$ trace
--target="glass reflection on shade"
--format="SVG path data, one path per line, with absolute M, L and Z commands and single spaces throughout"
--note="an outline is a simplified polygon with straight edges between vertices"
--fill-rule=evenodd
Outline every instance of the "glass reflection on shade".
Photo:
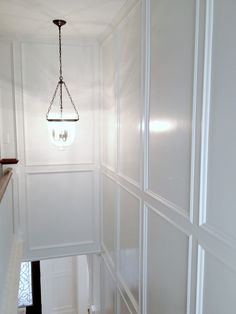
M 50 137 L 51 142 L 56 146 L 61 147 L 67 147 L 71 145 L 74 141 L 75 137 L 75 122 L 48 122 L 48 126 Z
M 49 134 L 51 143 L 56 146 L 60 148 L 65 148 L 69 146 L 73 143 L 75 139 L 76 127 L 76 122 L 68 121 L 70 122 L 64 121 L 49 121 L 51 122 L 47 122 L 48 126 Z M 63 118 L 70 118 L 69 115 L 63 114 Z M 57 115 L 57 117 L 54 113 L 53 118 L 62 118 Z

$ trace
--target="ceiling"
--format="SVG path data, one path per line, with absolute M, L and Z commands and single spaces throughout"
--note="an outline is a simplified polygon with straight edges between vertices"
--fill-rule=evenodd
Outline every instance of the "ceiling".
M 78 38 L 95 39 L 101 39 L 105 34 L 111 30 L 118 20 L 138 0 L 0 0 L 0 36 L 3 37 L 19 39 L 30 38 L 54 38 L 57 33 L 57 29 L 52 22 L 53 19 L 64 19 L 68 22 L 63 28 L 63 35 L 68 39 Z

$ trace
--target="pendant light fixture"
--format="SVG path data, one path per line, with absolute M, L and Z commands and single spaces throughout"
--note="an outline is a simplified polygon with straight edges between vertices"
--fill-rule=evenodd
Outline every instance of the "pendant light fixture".
M 79 119 L 79 115 L 70 93 L 62 75 L 62 60 L 61 37 L 61 27 L 66 24 L 66 21 L 57 19 L 52 22 L 57 26 L 59 30 L 59 79 L 47 112 L 46 117 L 48 124 L 50 134 L 50 138 L 53 144 L 60 147 L 65 147 L 71 145 L 74 140 L 75 136 L 75 131 L 76 123 Z M 65 107 L 65 103 L 68 105 Z

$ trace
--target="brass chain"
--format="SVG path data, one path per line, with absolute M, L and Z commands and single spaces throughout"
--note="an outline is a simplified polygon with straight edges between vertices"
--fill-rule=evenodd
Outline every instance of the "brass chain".
M 79 120 L 79 115 L 76 107 L 72 99 L 72 97 L 67 87 L 67 86 L 63 80 L 62 71 L 62 58 L 61 37 L 62 39 L 61 32 L 61 26 L 57 26 L 59 27 L 59 80 L 57 84 L 56 89 L 54 93 L 48 109 L 46 116 L 49 121 L 49 114 L 50 112 L 56 96 L 59 88 L 60 104 L 60 112 L 61 118 L 62 120 L 63 113 L 62 94 L 62 86 L 63 84 L 67 93 L 76 115 L 78 117 L 74 120 L 75 119 L 67 119 L 65 120 L 75 121 Z
M 59 58 L 60 70 L 60 74 L 59 78 L 61 82 L 63 80 L 62 73 L 62 58 L 61 43 L 61 26 L 59 26 Z

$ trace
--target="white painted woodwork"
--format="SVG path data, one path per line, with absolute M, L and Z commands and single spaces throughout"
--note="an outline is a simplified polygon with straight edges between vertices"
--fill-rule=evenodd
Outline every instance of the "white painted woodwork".
M 187 308 L 188 256 L 188 237 L 182 231 L 162 217 L 155 211 L 149 208 L 148 207 L 147 238 L 147 313 L 156 313 L 156 309 L 162 313 L 174 313 L 178 314 L 185 313 Z
M 76 286 L 77 288 L 76 265 L 76 257 L 67 257 L 65 258 L 60 258 L 49 260 L 44 260 L 40 262 L 41 278 L 41 288 L 42 310 L 42 314 L 60 313 L 73 314 L 77 314 L 77 293 Z
M 113 119 L 117 124 L 112 127 L 117 129 L 117 135 L 110 145 L 106 142 L 105 156 L 117 156 L 115 168 L 103 160 L 102 175 L 117 185 L 115 194 L 110 192 L 108 186 L 103 192 L 102 230 L 105 237 L 104 214 L 108 212 L 108 201 L 104 213 L 104 200 L 109 199 L 110 209 L 113 213 L 114 201 L 117 212 L 117 222 L 113 232 L 107 234 L 107 239 L 103 237 L 103 243 L 109 243 L 111 233 L 115 234 L 112 243 L 116 243 L 117 268 L 110 260 L 106 244 L 103 249 L 102 260 L 102 268 L 109 268 L 111 272 L 102 273 L 102 287 L 106 284 L 108 275 L 115 280 L 117 299 L 113 301 L 117 308 L 117 313 L 164 314 L 176 313 L 185 314 L 235 313 L 234 292 L 236 288 L 236 247 L 234 189 L 236 147 L 234 126 L 235 108 L 235 66 L 236 44 L 231 35 L 236 26 L 234 15 L 236 5 L 233 1 L 203 0 L 179 1 L 167 0 L 147 0 L 142 2 L 140 17 L 138 4 L 115 29 L 111 35 L 102 43 L 101 51 L 103 56 L 109 56 L 108 61 L 102 57 L 103 81 L 102 101 L 104 106 L 108 100 L 106 92 L 111 85 L 114 91 L 116 108 Z M 130 279 L 137 265 L 133 261 L 133 269 L 127 272 L 132 259 L 125 250 L 130 246 L 137 248 L 138 205 L 130 201 L 135 197 L 141 201 L 141 245 L 135 259 L 141 261 L 139 275 L 142 279 L 139 304 L 135 300 Z M 105 77 L 110 59 L 112 74 L 107 82 Z M 135 133 L 133 128 L 138 122 L 141 113 L 142 127 Z M 140 51 L 141 57 L 141 69 L 138 69 L 136 62 Z M 103 124 L 103 134 L 109 134 L 107 125 Z M 142 24 L 141 37 L 137 31 Z M 140 91 L 140 105 L 136 97 Z M 141 131 L 141 142 L 137 141 Z M 137 51 L 140 45 L 144 50 Z
M 101 294 L 102 296 L 101 287 L 101 258 L 100 254 L 90 254 L 88 255 L 87 256 L 88 265 L 89 277 L 89 300 L 90 312 L 93 313 L 101 314 Z
M 18 299 L 18 287 L 20 272 L 20 263 L 22 256 L 23 248 L 23 244 L 20 240 L 15 237 L 12 244 L 10 258 L 8 262 L 8 267 L 6 275 L 6 284 L 3 289 L 3 297 L 1 301 L 0 308 L 0 313 L 3 314 L 9 314 L 16 313 L 17 309 Z M 1 256 L 2 259 L 5 256 Z
M 117 62 L 116 66 L 118 76 L 117 80 L 118 90 L 118 108 L 119 130 L 118 154 L 119 170 L 120 174 L 128 178 L 133 181 L 138 185 L 140 184 L 141 140 L 141 100 L 141 51 L 140 47 L 141 43 L 141 37 L 140 10 L 136 9 L 131 14 L 130 18 L 123 21 L 117 29 L 115 35 L 117 43 L 116 46 Z
M 109 178 L 103 175 L 102 180 L 103 202 L 103 208 L 102 219 L 103 219 L 102 223 L 103 227 L 102 234 L 102 243 L 103 249 L 105 249 L 112 264 L 114 266 L 116 262 L 116 241 L 115 243 L 116 235 L 115 236 L 116 228 L 116 222 L 117 224 L 116 217 L 116 186 L 114 181 L 113 181 Z
M 123 300 L 122 299 L 120 313 L 123 314 L 130 314 L 131 313 L 127 307 Z
M 203 219 L 202 223 L 206 223 L 209 228 L 212 229 L 222 237 L 228 238 L 235 243 L 236 238 L 234 192 L 236 170 L 235 166 L 236 150 L 236 138 L 234 132 L 235 125 L 234 121 L 235 109 L 235 99 L 236 95 L 234 83 L 235 77 L 235 68 L 234 63 L 235 59 L 236 47 L 235 43 L 229 35 L 236 25 L 233 13 L 236 8 L 236 3 L 228 1 L 222 3 L 219 1 L 214 1 L 214 23 L 212 43 L 212 77 L 210 90 L 211 96 L 209 104 L 209 136 L 208 157 L 206 154 L 206 160 L 208 172 L 207 181 L 207 203 L 203 213 Z
M 116 51 L 115 43 L 113 37 L 109 37 L 104 44 L 101 50 L 102 66 L 102 84 L 103 88 L 102 93 L 103 95 L 102 110 L 102 164 L 103 164 L 112 169 L 115 170 L 117 166 L 117 128 L 116 113 L 117 113 L 115 96 L 116 94 L 115 86 L 116 78 L 115 59 L 116 55 L 115 51 Z
M 80 114 L 80 120 L 76 125 L 76 137 L 74 142 L 69 149 L 61 150 L 51 143 L 45 116 L 58 80 L 58 47 L 54 45 L 26 43 L 22 44 L 22 65 L 23 87 L 24 111 L 24 128 L 26 164 L 30 166 L 35 165 L 78 164 L 92 164 L 94 161 L 94 155 L 95 143 L 93 126 L 94 122 L 95 100 L 95 91 L 94 87 L 95 79 L 95 60 L 96 48 L 92 46 L 67 46 L 63 47 L 63 73 L 65 81 L 67 85 Z M 65 96 L 65 102 L 64 106 L 69 106 Z
M 236 302 L 235 297 L 236 275 L 236 271 L 215 256 L 210 253 L 206 251 L 204 260 L 205 260 L 204 266 L 205 266 L 204 274 L 203 299 L 203 304 L 202 313 L 206 314 L 209 313 L 215 313 L 217 314 L 224 313 L 225 309 L 227 309 L 227 313 L 231 314 L 235 313 Z
M 20 162 L 19 174 L 20 190 L 20 215 L 21 227 L 25 242 L 24 259 L 38 259 L 76 254 L 83 254 L 97 251 L 99 247 L 98 175 L 97 171 L 99 159 L 98 133 L 98 109 L 99 103 L 97 86 L 98 78 L 98 47 L 96 42 L 88 44 L 63 45 L 63 75 L 80 115 L 80 119 L 76 127 L 77 131 L 74 143 L 68 149 L 61 149 L 53 145 L 50 141 L 46 119 L 46 113 L 58 79 L 58 46 L 52 43 L 40 42 L 22 42 L 19 44 L 14 42 L 14 62 L 15 90 L 17 105 L 17 128 L 18 151 Z
M 14 97 L 13 78 L 12 47 L 11 43 L 2 41 L 0 44 L 0 140 L 0 158 L 17 158 L 16 145 L 16 138 L 15 129 L 16 131 L 15 122 L 15 110 Z
M 90 283 L 89 277 L 89 271 L 88 258 L 86 255 L 83 255 L 75 257 L 76 269 L 76 292 L 77 314 L 85 314 L 88 312 L 89 304 L 92 304 L 89 299 L 90 289 L 90 284 L 92 285 L 94 283 Z
M 119 228 L 118 232 L 119 236 L 119 269 L 121 278 L 124 282 L 128 289 L 132 294 L 131 296 L 135 299 L 136 304 L 139 304 L 139 281 L 140 277 L 139 272 L 140 266 L 140 262 L 139 258 L 140 254 L 140 219 L 141 215 L 140 210 L 140 202 L 138 198 L 130 193 L 128 190 L 121 188 L 120 193 L 120 201 L 119 224 Z
M 71 314 L 87 314 L 89 302 L 89 279 L 87 257 L 86 255 L 72 257 L 60 258 L 45 260 L 40 261 L 41 273 L 42 314 L 60 313 Z
M 31 174 L 27 175 L 27 200 L 28 220 L 29 246 L 31 250 L 39 250 L 57 247 L 74 246 L 93 245 L 95 240 L 95 233 L 93 229 L 93 223 L 95 215 L 95 206 L 93 198 L 89 194 L 93 194 L 94 189 L 93 186 L 94 176 L 92 172 L 81 172 L 65 173 L 49 173 Z
M 141 210 L 139 198 L 127 188 L 117 188 L 120 184 L 118 176 L 133 186 L 140 186 L 141 172 L 140 164 L 142 159 L 141 152 L 141 100 L 141 36 L 140 32 L 141 6 L 138 4 L 114 31 L 113 35 L 107 38 L 101 46 L 102 60 L 102 80 L 103 84 L 102 99 L 102 162 L 103 166 L 102 185 L 102 248 L 103 252 L 102 267 L 103 271 L 101 279 L 102 293 L 101 306 L 104 302 L 104 314 L 107 306 L 113 314 L 113 309 L 110 303 L 113 299 L 113 307 L 117 307 L 118 313 L 136 313 L 140 310 L 141 246 Z M 118 294 L 116 303 L 113 290 L 116 284 L 121 290 L 123 302 Z M 108 111 L 110 115 L 110 124 L 108 124 Z M 114 276 L 107 270 L 109 267 Z M 105 287 L 110 286 L 110 291 Z
M 18 237 L 17 230 L 15 222 L 18 220 L 14 217 L 17 213 L 16 207 L 17 205 L 16 201 L 17 197 L 14 188 L 14 177 L 11 178 L 5 191 L 5 193 L 0 203 L 0 314 L 9 314 L 16 313 L 18 291 L 18 287 L 20 268 L 20 260 L 22 257 L 23 246 L 22 243 Z
M 150 57 L 151 55 L 150 82 L 149 133 L 148 160 L 148 184 L 147 189 L 158 197 L 161 197 L 169 201 L 186 212 L 189 212 L 190 175 L 191 147 L 191 124 L 192 118 L 193 84 L 194 44 L 194 32 L 195 20 L 194 12 L 195 0 L 187 1 L 181 1 L 181 6 L 178 2 L 168 1 L 151 1 L 151 31 L 153 35 L 151 38 Z
M 132 313 L 124 299 L 120 294 L 120 309 L 119 313 L 122 314 L 130 314 Z
M 7 281 L 7 277 L 9 269 L 9 265 L 12 247 L 14 235 L 13 216 L 13 186 L 12 179 L 9 183 L 4 195 L 0 203 L 0 257 L 1 255 L 0 264 L 0 307 L 3 301 L 4 291 L 6 289 Z
M 110 271 L 104 263 L 102 265 L 102 278 L 103 278 L 101 287 L 102 291 L 102 296 L 101 300 L 102 312 L 104 314 L 115 314 L 116 312 L 116 287 L 114 279 L 112 276 Z
M 235 2 L 231 0 L 169 0 L 117 1 L 96 1 L 95 6 L 90 2 L 72 1 L 71 15 L 76 21 L 80 14 L 75 8 L 84 5 L 83 18 L 90 16 L 83 31 L 81 27 L 82 20 L 64 29 L 69 41 L 78 35 L 78 39 L 71 45 L 64 45 L 64 76 L 78 105 L 81 116 L 76 142 L 69 150 L 61 151 L 53 147 L 48 139 L 45 115 L 57 78 L 56 46 L 50 39 L 56 30 L 47 26 L 40 28 L 41 11 L 33 1 L 26 11 L 21 2 L 3 1 L 0 5 L 2 14 L 24 9 L 25 14 L 37 12 L 39 18 L 30 29 L 28 19 L 18 29 L 25 34 L 16 41 L 1 41 L 0 80 L 1 130 L 1 155 L 15 152 L 20 159 L 19 174 L 20 225 L 25 242 L 24 258 L 32 259 L 98 251 L 100 243 L 102 253 L 94 266 L 93 279 L 101 271 L 101 309 L 98 295 L 93 291 L 93 302 L 102 314 L 122 313 L 157 314 L 210 314 L 235 313 L 236 266 L 236 215 L 234 202 L 236 145 L 235 132 L 236 94 L 235 90 L 236 42 L 232 33 L 235 28 Z M 10 27 L 12 15 L 1 30 L 10 38 L 18 34 Z M 36 31 L 41 39 L 48 32 L 48 39 L 32 41 L 32 36 Z M 14 136 L 14 106 L 16 106 L 16 124 L 17 142 Z M 88 41 L 78 41 L 85 33 Z M 61 2 L 55 15 L 65 6 Z M 124 15 L 123 8 L 133 8 Z M 101 162 L 101 178 L 97 176 Z M 101 205 L 98 196 L 99 187 L 101 191 Z M 4 233 L 4 244 L 9 240 Z M 101 161 L 98 154 L 101 143 Z M 102 216 L 99 222 L 99 204 Z M 99 224 L 102 228 L 100 240 Z M 96 37 L 100 41 L 90 41 Z M 45 9 L 51 7 L 47 2 Z M 98 121 L 101 116 L 100 129 Z

